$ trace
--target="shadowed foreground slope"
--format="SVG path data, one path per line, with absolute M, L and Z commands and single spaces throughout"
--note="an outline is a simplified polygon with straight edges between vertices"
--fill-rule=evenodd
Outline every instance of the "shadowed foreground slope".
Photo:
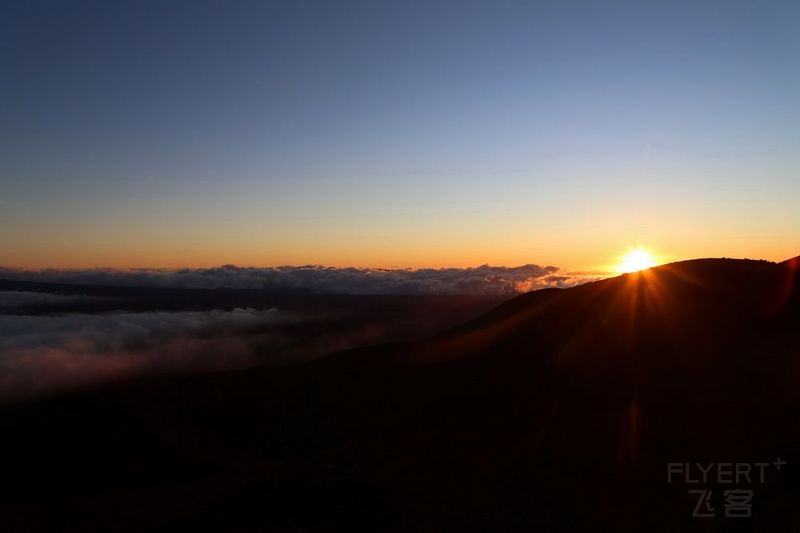
M 701 260 L 678 263 L 564 290 L 544 290 L 520 296 L 478 319 L 424 343 L 391 345 L 336 354 L 302 366 L 137 381 L 2 410 L 4 497 L 0 512 L 11 530 L 74 524 L 76 529 L 115 526 L 124 528 L 193 526 L 290 530 L 342 529 L 421 530 L 664 531 L 795 530 L 800 526 L 800 418 L 800 297 L 796 260 L 778 264 L 759 261 Z M 667 484 L 667 462 L 766 462 L 780 457 L 787 465 L 767 472 L 764 482 L 687 484 L 680 476 Z M 722 490 L 753 489 L 751 518 L 724 518 Z M 691 518 L 698 488 L 712 490 L 717 518 Z

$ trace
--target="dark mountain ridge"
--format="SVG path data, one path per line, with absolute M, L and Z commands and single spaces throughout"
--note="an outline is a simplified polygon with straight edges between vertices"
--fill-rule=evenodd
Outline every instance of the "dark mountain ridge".
M 69 522 L 84 527 L 208 527 L 307 530 L 370 529 L 393 530 L 675 531 L 794 530 L 800 523 L 800 420 L 800 301 L 797 260 L 782 262 L 711 259 L 681 262 L 563 290 L 546 290 L 521 295 L 484 315 L 430 340 L 351 350 L 299 366 L 141 380 L 6 409 L 0 414 L 8 492 L 1 512 L 18 529 Z M 781 471 L 770 471 L 764 482 L 731 487 L 714 480 L 703 486 L 666 479 L 667 463 L 773 461 L 780 456 L 788 465 Z M 729 488 L 754 490 L 752 517 L 738 521 L 722 516 L 722 491 Z M 714 491 L 716 518 L 692 519 L 693 487 Z

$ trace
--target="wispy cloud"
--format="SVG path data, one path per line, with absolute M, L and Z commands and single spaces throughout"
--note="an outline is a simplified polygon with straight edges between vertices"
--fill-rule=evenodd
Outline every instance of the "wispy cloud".
M 85 301 L 91 299 L 91 297 L 82 295 L 71 295 L 41 292 L 15 291 L 0 291 L 0 312 L 6 311 L 10 311 L 31 306 L 52 305 L 68 305 Z

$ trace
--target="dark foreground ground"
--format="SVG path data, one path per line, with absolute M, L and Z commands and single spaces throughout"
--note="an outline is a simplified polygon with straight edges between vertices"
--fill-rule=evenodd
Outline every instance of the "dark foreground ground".
M 350 350 L 300 365 L 135 380 L 5 408 L 0 413 L 2 492 L 0 511 L 4 530 L 86 530 L 197 529 L 305 531 L 327 530 L 452 531 L 800 531 L 800 295 L 796 261 L 781 263 L 700 259 L 567 289 L 530 292 L 433 339 Z M 697 501 L 707 493 L 709 502 L 698 510 L 714 517 L 692 517 Z M 734 479 L 729 471 L 747 464 L 751 476 Z M 709 472 L 703 481 L 696 462 Z

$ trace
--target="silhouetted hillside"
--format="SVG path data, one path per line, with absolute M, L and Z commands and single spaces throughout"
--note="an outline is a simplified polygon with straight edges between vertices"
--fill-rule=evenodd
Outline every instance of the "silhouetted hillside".
M 3 410 L 0 419 L 3 440 L 4 501 L 0 512 L 12 530 L 75 523 L 77 528 L 200 527 L 296 530 L 682 531 L 793 531 L 800 527 L 800 418 L 800 294 L 797 263 L 710 259 L 677 263 L 563 290 L 546 290 L 521 295 L 477 319 L 427 341 L 360 349 L 332 355 L 306 365 L 138 381 Z M 780 471 L 770 466 L 763 483 L 687 483 L 684 477 L 667 484 L 668 462 L 773 462 L 779 457 L 787 463 Z M 751 518 L 725 518 L 723 490 L 753 490 Z M 712 489 L 716 518 L 692 518 L 696 489 Z

